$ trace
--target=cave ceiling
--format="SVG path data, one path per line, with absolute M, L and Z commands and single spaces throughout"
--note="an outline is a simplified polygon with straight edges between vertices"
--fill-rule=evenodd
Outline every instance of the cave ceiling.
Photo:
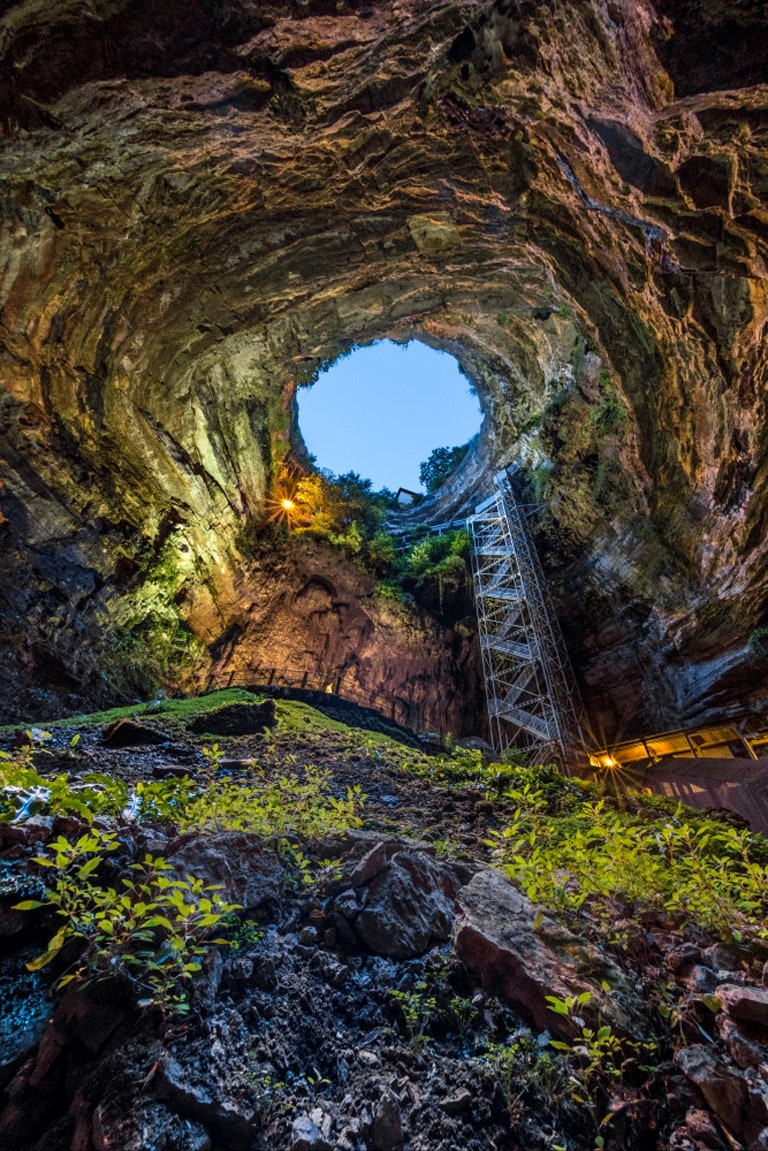
M 768 213 L 768 23 L 761 3 L 565 0 L 303 2 L 18 0 L 0 17 L 0 119 L 3 130 L 0 354 L 4 615 L 8 675 L 33 680 L 46 660 L 85 669 L 95 629 L 150 608 L 147 561 L 175 548 L 174 602 L 202 651 L 225 636 L 244 605 L 242 526 L 257 521 L 296 443 L 294 387 L 355 342 L 419 339 L 455 355 L 476 385 L 485 414 L 478 465 L 488 473 L 517 460 L 542 506 L 536 536 L 588 700 L 616 730 L 760 706 L 766 693 L 747 641 L 766 615 L 766 221 Z

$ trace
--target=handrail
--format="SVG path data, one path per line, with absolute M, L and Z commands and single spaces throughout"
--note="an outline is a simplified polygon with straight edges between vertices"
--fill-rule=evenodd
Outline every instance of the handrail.
M 206 692 L 240 686 L 267 687 L 317 691 L 371 709 L 401 726 L 419 735 L 435 735 L 442 740 L 448 732 L 447 726 L 442 722 L 428 724 L 425 709 L 424 705 L 399 695 L 390 695 L 380 692 L 368 692 L 354 685 L 343 685 L 344 673 L 329 677 L 298 670 L 257 667 L 218 675 L 213 672 L 208 678 L 205 688 Z
M 673 740 L 684 740 L 691 758 L 711 758 L 700 753 L 706 747 L 713 748 L 724 747 L 731 743 L 740 743 L 744 748 L 749 759 L 756 760 L 758 756 L 753 744 L 764 744 L 768 739 L 768 728 L 752 726 L 752 730 L 743 730 L 741 720 L 748 719 L 746 714 L 728 719 L 690 727 L 681 727 L 611 743 L 590 752 L 590 759 L 594 767 L 611 767 L 615 764 L 620 764 L 628 751 L 644 749 L 645 754 L 626 760 L 627 764 L 646 760 L 653 762 L 663 758 L 680 758 L 683 749 L 665 754 L 655 750 L 652 745 Z M 720 732 L 727 729 L 733 734 L 728 738 L 715 739 L 710 743 L 695 741 L 695 737 Z

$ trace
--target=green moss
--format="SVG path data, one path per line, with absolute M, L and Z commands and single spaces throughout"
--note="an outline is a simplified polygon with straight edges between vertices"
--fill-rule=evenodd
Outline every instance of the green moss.
M 180 699 L 165 699 L 113 708 L 101 711 L 48 721 L 41 725 L 47 728 L 66 727 L 85 727 L 102 726 L 124 718 L 167 717 L 184 721 L 233 703 L 252 703 L 261 701 L 264 697 L 240 688 L 230 688 L 205 695 Z M 0 728 L 3 731 L 23 730 L 32 725 L 26 723 Z
M 599 404 L 591 409 L 589 417 L 596 433 L 601 436 L 610 434 L 621 435 L 626 431 L 629 421 L 629 416 L 626 408 L 620 396 L 607 371 L 603 369 L 600 373 L 600 383 L 603 396 Z
M 757 628 L 750 634 L 748 642 L 748 649 L 753 660 L 757 663 L 764 663 L 768 662 L 768 627 L 762 626 Z
M 312 706 L 298 701 L 278 701 L 276 706 L 277 726 L 277 736 L 299 737 L 309 739 L 316 735 L 332 733 L 344 737 L 346 743 L 350 735 L 357 737 L 363 747 L 371 746 L 388 750 L 396 754 L 401 750 L 401 745 L 392 738 L 381 733 L 357 728 L 331 718 Z

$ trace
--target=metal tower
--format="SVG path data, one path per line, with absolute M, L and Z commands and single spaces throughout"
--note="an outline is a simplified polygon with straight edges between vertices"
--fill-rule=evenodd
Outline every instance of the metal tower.
M 473 538 L 473 578 L 489 719 L 495 751 L 500 752 L 511 745 L 525 749 L 528 762 L 549 762 L 555 757 L 565 766 L 575 761 L 585 744 L 580 697 L 558 622 L 551 608 L 543 573 L 506 472 L 496 476 L 496 492 L 466 521 Z

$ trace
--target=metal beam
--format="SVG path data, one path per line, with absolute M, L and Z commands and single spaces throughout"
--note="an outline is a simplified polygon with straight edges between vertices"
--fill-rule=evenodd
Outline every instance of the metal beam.
M 496 491 L 466 522 L 472 537 L 473 581 L 489 717 L 495 749 L 499 752 L 510 746 L 523 747 L 531 763 L 558 757 L 565 765 L 585 743 L 580 699 L 560 629 L 550 604 L 546 584 L 521 510 L 505 472 L 496 477 Z

